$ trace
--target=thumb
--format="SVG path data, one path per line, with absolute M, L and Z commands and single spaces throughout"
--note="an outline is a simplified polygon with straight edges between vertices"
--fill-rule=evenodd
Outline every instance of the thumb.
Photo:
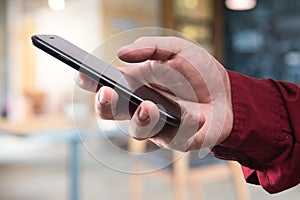
M 183 44 L 183 39 L 174 37 L 141 37 L 131 44 L 130 44 L 119 49 L 118 53 L 118 57 L 122 60 L 126 62 L 143 62 L 147 60 L 158 60 L 165 61 L 170 59 L 174 56 L 180 52 L 181 44 Z

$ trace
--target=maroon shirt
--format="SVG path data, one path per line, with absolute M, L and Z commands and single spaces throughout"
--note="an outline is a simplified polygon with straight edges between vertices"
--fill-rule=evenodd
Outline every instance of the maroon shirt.
M 248 183 L 259 184 L 270 193 L 276 193 L 299 184 L 300 180 L 300 88 L 294 84 L 267 79 L 260 80 L 252 78 L 230 71 L 228 71 L 231 83 L 234 120 L 233 129 L 229 137 L 221 144 L 214 147 L 213 152 L 217 158 L 237 161 L 242 164 L 243 173 Z

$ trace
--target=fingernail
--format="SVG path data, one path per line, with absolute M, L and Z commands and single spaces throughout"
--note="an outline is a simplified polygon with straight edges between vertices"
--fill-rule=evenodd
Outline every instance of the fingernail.
M 141 121 L 145 121 L 149 119 L 149 113 L 147 112 L 142 108 L 141 108 L 138 115 L 139 116 L 139 120 Z
M 75 81 L 77 85 L 82 86 L 83 85 L 83 81 L 82 80 L 77 73 L 75 76 Z
M 104 97 L 104 93 L 101 91 L 102 87 L 99 92 L 98 100 L 101 105 L 105 105 L 109 104 L 108 99 L 107 101 Z

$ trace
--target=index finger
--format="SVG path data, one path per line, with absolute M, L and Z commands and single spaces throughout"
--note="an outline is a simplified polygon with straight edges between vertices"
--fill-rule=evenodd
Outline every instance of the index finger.
M 75 80 L 77 85 L 81 88 L 88 91 L 95 92 L 96 92 L 100 89 L 101 85 L 91 79 L 84 74 L 80 72 L 78 72 L 75 76 Z
M 95 81 L 90 78 L 83 73 L 81 72 L 77 72 L 75 76 L 75 81 L 78 86 L 83 89 L 91 92 L 95 92 L 96 93 L 102 86 L 102 85 Z M 131 67 L 127 67 L 125 68 L 118 68 L 121 72 L 121 73 L 125 74 L 133 68 Z

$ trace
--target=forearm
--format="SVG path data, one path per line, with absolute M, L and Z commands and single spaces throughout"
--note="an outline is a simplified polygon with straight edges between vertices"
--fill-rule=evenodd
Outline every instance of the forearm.
M 292 84 L 277 82 L 269 79 L 259 80 L 248 77 L 229 71 L 231 83 L 234 122 L 232 131 L 230 135 L 224 142 L 213 149 L 215 156 L 224 159 L 239 161 L 243 166 L 244 175 L 248 182 L 260 184 L 270 193 L 275 193 L 293 186 L 299 183 L 299 170 L 300 162 L 296 158 L 300 151 L 299 146 L 295 139 L 299 133 L 300 128 L 297 124 L 297 116 L 295 111 L 300 108 L 300 89 Z

